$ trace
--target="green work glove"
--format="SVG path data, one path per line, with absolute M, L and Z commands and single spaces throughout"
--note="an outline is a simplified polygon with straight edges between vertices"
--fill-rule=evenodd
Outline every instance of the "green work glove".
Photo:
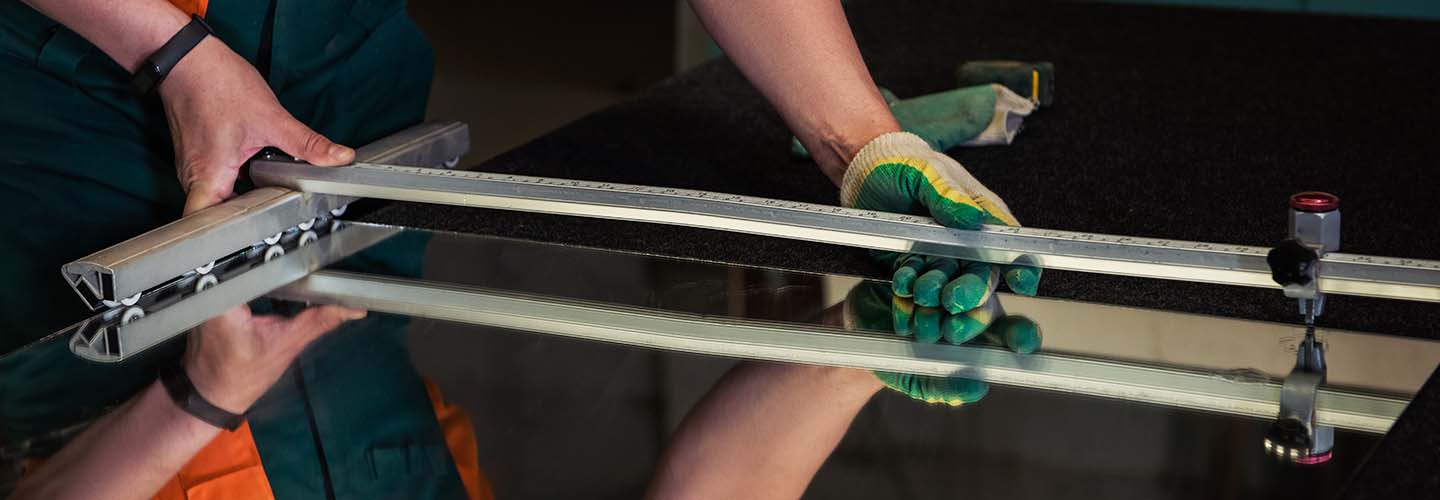
M 928 215 L 944 226 L 961 229 L 978 229 L 981 224 L 1020 225 L 1003 201 L 982 184 L 954 159 L 933 149 L 919 136 L 906 132 L 893 132 L 878 136 L 864 146 L 847 167 L 841 185 L 841 203 L 848 207 L 905 214 Z
M 962 87 L 992 83 L 999 83 L 1015 93 L 1032 101 L 1042 108 L 1052 106 L 1054 98 L 1054 65 L 1049 62 L 1032 62 L 993 60 L 991 61 L 971 61 L 963 63 L 956 69 L 956 80 L 958 85 Z
M 892 284 L 889 292 L 891 331 L 931 344 L 942 338 L 951 343 L 965 343 L 989 330 L 992 342 L 1007 346 L 1018 352 L 1030 352 L 1039 347 L 1039 330 L 1028 319 L 1003 317 L 993 292 L 1002 278 L 1013 291 L 1026 295 L 1035 295 L 1041 273 L 1040 268 L 1024 265 L 1002 265 L 914 255 L 879 253 L 876 257 L 892 266 Z M 880 135 L 864 147 L 849 164 L 840 188 L 843 206 L 887 212 L 927 215 L 949 228 L 976 229 L 983 223 L 1019 226 L 1005 203 L 952 158 L 931 148 L 923 139 L 907 131 Z M 876 375 L 888 386 L 919 399 L 957 404 L 982 398 L 987 387 L 978 381 L 881 373 Z M 865 317 L 862 312 L 846 318 Z
M 1042 336 L 1037 325 L 1024 316 L 1005 316 L 997 300 L 986 299 L 980 306 L 955 314 L 942 309 L 915 306 L 913 299 L 894 295 L 883 283 L 867 281 L 852 289 L 845 303 L 844 315 L 847 329 L 891 331 L 900 336 L 913 337 L 917 342 L 935 343 L 941 340 L 953 344 L 970 343 L 1006 347 L 1017 353 L 1026 354 L 1039 350 Z M 956 406 L 981 400 L 988 392 L 988 384 L 976 380 L 954 377 L 939 377 L 887 372 L 873 372 L 885 386 L 919 400 Z
M 1034 103 L 999 84 L 984 84 L 901 100 L 886 89 L 880 89 L 901 128 L 922 138 L 936 151 L 944 151 L 957 146 L 979 146 L 1011 143 L 1020 129 L 1023 119 L 1033 111 Z M 801 157 L 808 157 L 808 153 L 798 139 L 792 139 L 792 154 Z

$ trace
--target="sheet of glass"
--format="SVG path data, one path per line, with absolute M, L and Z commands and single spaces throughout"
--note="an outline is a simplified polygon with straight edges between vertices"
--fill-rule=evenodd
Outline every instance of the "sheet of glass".
M 1259 444 L 1269 423 L 1258 420 L 1059 393 L 994 385 L 982 401 L 958 408 L 923 403 L 884 389 L 857 415 L 844 439 L 810 484 L 805 499 L 913 498 L 1044 499 L 1071 498 L 1331 498 L 1379 440 L 1379 435 L 1339 431 L 1333 461 L 1304 469 L 1277 462 L 1264 455 Z M 417 367 L 475 419 L 483 466 L 501 498 L 636 498 L 641 495 L 675 427 L 738 360 L 654 350 L 416 318 L 408 342 Z
M 363 268 L 364 274 L 414 279 L 427 284 L 464 286 L 554 299 L 586 301 L 700 315 L 715 319 L 774 321 L 801 325 L 838 326 L 860 333 L 894 334 L 887 310 L 878 321 L 844 323 L 845 301 L 890 285 L 853 277 L 757 268 L 443 232 L 423 232 L 428 240 L 419 276 L 394 271 L 399 267 Z M 1004 313 L 1027 317 L 1042 327 L 1044 352 L 1214 372 L 1219 377 L 1237 380 L 1281 378 L 1293 368 L 1295 347 L 1303 337 L 1303 326 L 1013 295 L 998 294 Z M 1440 342 L 1320 328 L 1316 333 L 1327 346 L 1330 386 L 1387 394 L 1412 394 L 1440 362 Z
M 673 332 L 684 342 L 696 343 L 695 332 L 748 329 L 755 335 L 776 331 L 897 346 L 909 358 L 947 360 L 955 352 L 1004 361 L 1021 373 L 1064 362 L 1124 365 L 1151 374 L 1159 385 L 1174 373 L 1235 387 L 1271 387 L 1293 367 L 1299 327 L 1008 295 L 998 297 L 1006 315 L 1025 316 L 1040 326 L 1041 349 L 1024 355 L 991 345 L 1005 341 L 981 335 L 964 346 L 922 344 L 896 335 L 889 284 L 842 276 L 819 275 L 466 235 L 405 229 L 325 271 L 271 294 L 296 298 L 325 279 L 418 284 L 433 290 L 458 290 L 500 300 L 639 318 L 689 321 L 694 330 Z M 368 318 L 348 324 L 313 344 L 293 369 L 251 410 L 258 420 L 300 396 L 335 413 L 385 421 L 388 402 L 409 399 L 429 381 L 473 418 L 482 464 L 504 497 L 564 497 L 596 490 L 638 496 L 671 431 L 744 351 L 663 345 L 580 342 L 527 333 L 560 333 L 524 324 L 458 322 L 384 313 L 376 308 Z M 887 389 L 866 407 L 809 491 L 819 499 L 864 492 L 870 497 L 915 497 L 962 485 L 980 497 L 1078 496 L 1102 476 L 1110 493 L 1144 496 L 1264 496 L 1281 492 L 1322 492 L 1338 486 L 1375 442 L 1374 434 L 1338 431 L 1335 460 L 1303 470 L 1271 461 L 1260 450 L 1268 420 L 1150 404 L 1143 397 L 1093 398 L 1061 389 L 1044 391 L 996 384 L 984 400 L 958 409 L 916 401 Z M 178 356 L 185 344 L 174 339 L 119 362 L 103 364 L 74 355 L 77 332 L 64 332 L 0 358 L 0 442 L 6 462 L 51 455 L 93 421 L 153 382 L 156 367 Z M 1428 341 L 1339 331 L 1321 331 L 1330 354 L 1330 393 L 1372 395 L 1402 405 L 1440 360 L 1440 346 Z M 250 303 L 257 314 L 295 314 L 304 305 L 267 299 Z M 363 448 L 379 437 L 358 434 L 326 446 Z M 596 328 L 559 313 L 546 321 Z M 331 297 L 362 297 L 363 289 L 336 290 Z M 502 313 L 460 306 L 457 314 Z M 354 225 L 375 235 L 394 229 Z M 722 354 L 729 357 L 679 354 L 666 350 Z
M 958 347 L 944 341 L 910 342 L 895 335 L 899 308 L 891 307 L 887 284 L 841 277 L 748 268 L 444 233 L 427 233 L 425 269 L 406 269 L 405 273 L 318 273 L 277 294 L 295 299 L 338 303 L 392 312 L 667 349 L 747 358 L 856 367 L 935 376 L 962 376 L 994 382 L 1267 418 L 1277 413 L 1280 382 L 1292 366 L 1302 330 L 1293 326 L 1002 295 L 1000 316 L 1038 318 L 1043 344 L 1036 354 L 1018 355 L 993 346 L 1006 343 L 990 331 Z M 1332 367 L 1331 385 L 1320 390 L 1317 416 L 1322 424 L 1382 433 L 1439 359 L 1435 343 L 1346 332 L 1321 332 L 1321 339 L 1338 346 L 1344 368 Z

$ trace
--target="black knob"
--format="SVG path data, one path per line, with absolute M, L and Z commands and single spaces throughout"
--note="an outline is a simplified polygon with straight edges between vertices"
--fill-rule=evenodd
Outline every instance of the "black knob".
M 1272 273 L 1272 280 L 1283 286 L 1292 285 L 1307 286 L 1314 278 L 1314 269 L 1319 257 L 1316 251 L 1297 240 L 1291 239 L 1283 242 L 1271 250 L 1266 257 Z

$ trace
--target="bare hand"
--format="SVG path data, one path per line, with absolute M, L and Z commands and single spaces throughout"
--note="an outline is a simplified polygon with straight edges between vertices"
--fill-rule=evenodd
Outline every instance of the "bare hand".
M 297 120 L 279 104 L 274 94 L 260 75 L 249 63 L 213 36 L 206 38 L 179 63 L 159 87 L 173 139 L 178 177 L 187 195 L 184 212 L 188 214 L 219 203 L 232 196 L 239 168 L 263 147 L 272 146 L 301 159 L 320 166 L 337 166 L 352 163 L 355 150 L 334 143 Z
M 199 393 L 214 405 L 233 413 L 244 413 L 280 376 L 298 354 L 312 341 L 347 321 L 364 318 L 365 311 L 335 306 L 318 306 L 309 308 L 292 318 L 252 315 L 248 306 L 242 305 L 204 323 L 190 335 L 184 361 L 186 372 Z

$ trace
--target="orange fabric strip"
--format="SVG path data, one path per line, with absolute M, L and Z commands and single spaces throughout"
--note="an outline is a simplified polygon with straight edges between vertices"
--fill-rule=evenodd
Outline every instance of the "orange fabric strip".
M 249 426 L 247 422 L 233 432 L 221 432 L 204 448 L 191 459 L 153 498 L 159 500 L 273 500 L 274 496 L 265 473 Z
M 189 14 L 194 14 L 203 17 L 205 16 L 209 0 L 169 0 L 172 4 Z
M 470 419 L 459 407 L 446 403 L 437 386 L 426 377 L 424 382 L 453 461 L 456 465 L 458 473 L 471 500 L 494 500 L 493 491 L 478 462 L 478 444 Z
M 152 497 L 157 500 L 275 500 L 262 465 L 247 421 L 233 432 L 221 432 L 197 454 Z M 23 462 L 26 476 L 43 465 L 44 459 L 28 459 Z
M 233 432 L 221 432 L 170 479 L 153 498 L 157 500 L 275 500 L 263 467 L 249 424 L 245 422 Z M 470 419 L 459 407 L 446 403 L 437 386 L 426 378 L 425 386 L 446 443 L 468 496 L 471 500 L 494 500 L 491 486 L 481 470 L 478 459 L 478 444 Z M 31 459 L 24 462 L 25 473 L 29 474 L 43 465 L 44 460 Z

